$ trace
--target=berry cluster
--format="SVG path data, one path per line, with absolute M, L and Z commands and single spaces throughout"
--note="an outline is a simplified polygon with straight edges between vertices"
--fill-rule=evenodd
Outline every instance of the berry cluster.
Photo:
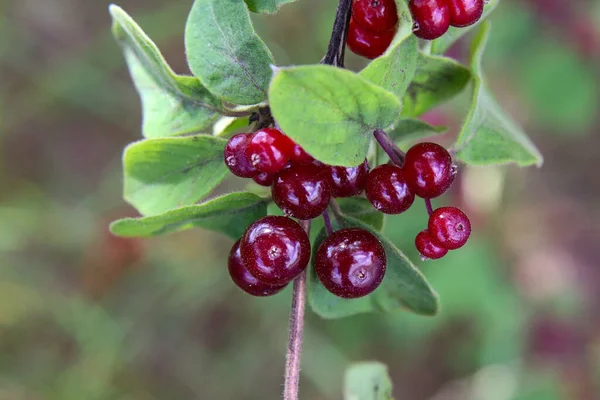
M 260 185 L 270 186 L 273 200 L 286 216 L 268 216 L 253 223 L 231 250 L 229 258 L 229 272 L 234 282 L 247 293 L 257 296 L 269 296 L 277 293 L 304 271 L 310 259 L 311 247 L 307 234 L 297 221 L 290 219 L 309 220 L 324 214 L 332 198 L 358 196 L 364 191 L 374 208 L 386 214 L 401 214 L 412 205 L 416 196 L 429 200 L 446 192 L 455 178 L 456 170 L 449 153 L 441 146 L 434 143 L 421 143 L 414 146 L 405 154 L 403 166 L 389 164 L 381 165 L 370 171 L 367 161 L 356 167 L 331 166 L 317 161 L 286 135 L 274 128 L 263 128 L 254 133 L 243 133 L 233 136 L 226 145 L 224 152 L 225 162 L 232 173 L 240 177 L 251 178 Z M 374 291 L 383 280 L 386 269 L 386 257 L 384 248 L 377 238 L 368 231 L 352 228 L 331 232 L 315 253 L 315 272 L 325 288 L 335 295 L 346 298 L 362 297 Z M 430 214 L 428 229 L 417 236 L 416 246 L 424 258 L 434 259 L 441 258 L 450 250 L 463 246 L 469 237 L 471 228 L 467 216 L 455 207 L 443 207 Z
M 446 33 L 450 26 L 459 27 L 464 27 L 469 26 L 477 22 L 482 16 L 485 0 L 410 0 L 409 6 L 414 22 L 413 33 L 418 37 L 423 39 L 432 40 L 439 38 Z
M 352 15 L 349 26 L 347 41 L 347 45 L 352 52 L 369 59 L 374 59 L 384 53 L 392 41 L 397 31 L 398 25 L 398 18 L 396 5 L 394 0 L 354 0 L 352 6 Z

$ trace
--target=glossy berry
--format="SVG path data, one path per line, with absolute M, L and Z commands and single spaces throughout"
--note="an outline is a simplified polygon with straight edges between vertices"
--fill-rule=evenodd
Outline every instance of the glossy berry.
M 484 0 L 446 0 L 449 6 L 450 18 L 450 25 L 457 27 L 464 27 L 469 26 L 477 22 L 482 16 L 484 5 Z
M 361 165 L 355 167 L 329 166 L 325 167 L 331 189 L 332 197 L 350 197 L 358 195 L 364 190 L 369 172 L 369 166 L 366 159 Z
M 434 143 L 427 142 L 417 144 L 409 149 L 406 155 L 403 169 L 405 173 L 407 183 L 416 196 L 424 198 L 432 198 L 437 197 L 446 192 L 449 188 L 454 180 L 456 174 L 456 170 L 452 163 L 452 159 L 446 148 Z
M 285 169 L 279 174 L 272 187 L 272 196 L 275 203 L 286 215 L 303 220 L 313 219 L 323 213 L 328 206 L 331 196 L 331 191 L 324 168 L 311 164 L 304 164 L 302 165 L 293 165 Z
M 450 24 L 450 11 L 446 0 L 410 0 L 409 6 L 414 22 L 413 34 L 418 37 L 423 39 L 432 40 L 437 39 L 448 31 Z
M 414 195 L 407 184 L 404 171 L 399 167 L 389 164 L 385 164 L 377 167 L 371 171 L 368 177 L 365 190 L 368 199 L 375 209 L 387 214 L 399 214 L 407 210 L 414 203 Z
M 372 32 L 379 33 L 393 29 L 398 22 L 398 18 L 396 4 L 394 0 L 354 0 L 352 7 L 352 15 L 358 25 Z
M 231 278 L 238 287 L 247 293 L 254 296 L 264 297 L 273 295 L 281 291 L 287 285 L 269 285 L 259 280 L 249 273 L 242 260 L 240 250 L 240 240 L 238 240 L 231 249 L 228 261 L 228 270 Z
M 433 260 L 442 258 L 448 253 L 448 249 L 440 247 L 433 243 L 430 235 L 428 231 L 424 230 L 417 235 L 415 240 L 415 244 L 417 249 L 420 253 L 423 259 L 429 259 Z
M 262 172 L 252 177 L 252 178 L 256 183 L 262 186 L 269 187 L 272 185 L 277 175 L 278 174 L 273 174 Z
M 378 239 L 373 234 L 361 229 L 352 228 L 336 231 L 325 239 L 315 254 L 315 272 L 325 288 L 335 295 L 344 298 L 357 298 L 370 294 L 379 286 L 385 275 L 387 261 L 385 251 Z
M 224 150 L 224 155 L 225 163 L 229 169 L 234 175 L 245 178 L 250 178 L 257 174 L 258 172 L 251 163 L 245 152 L 248 143 L 252 135 L 248 133 L 241 133 L 232 137 L 228 142 Z
M 291 158 L 291 162 L 297 164 L 302 164 L 309 163 L 314 161 L 314 158 L 303 149 L 300 145 L 296 144 L 295 145 L 292 154 Z
M 429 219 L 428 225 L 428 229 L 433 243 L 449 250 L 455 250 L 465 245 L 471 233 L 471 225 L 469 220 L 465 213 L 456 207 L 442 207 L 435 210 Z
M 247 230 L 241 239 L 240 252 L 242 259 L 249 273 L 263 282 L 273 285 L 284 285 L 299 275 L 306 267 L 310 258 L 310 243 L 307 234 L 299 224 L 290 218 L 279 216 L 267 216 L 253 223 Z
M 247 145 L 245 152 L 246 156 L 252 164 L 259 172 L 276 173 L 283 169 L 293 154 L 295 144 L 292 140 L 277 129 L 265 128 L 258 131 L 252 136 Z
M 373 59 L 378 57 L 384 53 L 394 38 L 396 32 L 396 28 L 380 33 L 376 33 L 368 30 L 357 24 L 353 17 L 349 25 L 349 29 L 347 39 L 347 45 L 350 50 L 356 54 L 369 59 Z

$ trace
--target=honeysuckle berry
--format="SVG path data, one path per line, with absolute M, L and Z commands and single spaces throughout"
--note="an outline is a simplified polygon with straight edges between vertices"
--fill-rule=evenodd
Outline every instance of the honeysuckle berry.
M 484 6 L 484 0 L 447 0 L 450 14 L 450 25 L 457 27 L 464 27 L 469 26 L 477 22 L 482 17 Z
M 271 285 L 285 285 L 302 273 L 308 264 L 310 257 L 310 243 L 307 234 L 299 224 L 290 218 L 279 216 L 267 216 L 251 224 L 243 236 L 240 243 L 240 254 L 244 264 L 249 273 L 261 281 Z
M 355 167 L 331 166 L 326 167 L 326 172 L 330 184 L 332 196 L 337 198 L 346 197 L 350 197 L 358 195 L 364 190 L 369 172 L 369 166 L 366 159 L 363 163 Z
M 261 172 L 256 175 L 252 177 L 253 181 L 258 184 L 262 186 L 269 187 L 272 185 L 277 175 L 278 174 L 272 174 L 264 172 Z
M 246 155 L 245 151 L 252 134 L 248 133 L 240 133 L 230 138 L 224 149 L 224 160 L 228 168 L 234 175 L 245 178 L 250 178 L 257 174 L 258 172 Z
M 380 33 L 370 31 L 362 27 L 351 17 L 347 39 L 347 45 L 350 50 L 356 54 L 369 59 L 373 59 L 378 57 L 384 53 L 391 43 L 396 33 L 396 28 Z
M 413 18 L 414 23 L 413 30 L 414 35 L 422 39 L 433 40 L 438 38 L 445 34 L 449 28 L 450 24 L 450 12 L 447 0 L 411 0 L 409 3 L 409 8 Z
M 326 174 L 326 169 L 322 167 L 312 164 L 300 164 L 298 165 L 292 165 L 280 172 L 272 186 L 272 194 L 273 200 L 278 207 L 283 211 L 285 215 L 304 220 L 315 218 L 323 213 L 328 206 L 331 196 L 330 186 Z
M 407 184 L 404 171 L 398 166 L 388 164 L 384 164 L 377 167 L 370 172 L 367 179 L 365 191 L 367 198 L 371 203 L 375 209 L 387 214 L 399 214 L 407 210 L 414 203 L 414 195 Z
M 358 24 L 369 31 L 377 33 L 388 31 L 394 28 L 398 22 L 397 8 L 394 0 L 354 0 L 352 7 L 352 15 L 356 22 Z
M 440 196 L 448 190 L 453 182 L 456 174 L 456 167 L 453 165 L 451 156 L 445 148 L 435 143 L 427 142 L 417 144 L 410 148 L 406 154 L 403 168 L 405 173 L 406 181 L 414 194 L 423 198 L 434 198 Z
M 424 260 L 429 259 L 433 260 L 442 258 L 448 253 L 448 249 L 438 246 L 433 242 L 428 230 L 424 230 L 417 235 L 415 239 L 415 245 Z
M 365 296 L 373 292 L 381 283 L 385 275 L 387 260 L 384 248 L 377 238 L 369 232 L 359 228 L 349 228 L 337 231 L 326 238 L 315 253 L 314 265 L 316 274 L 324 287 L 336 296 L 351 299 Z
M 251 295 L 261 297 L 271 296 L 278 293 L 285 288 L 288 284 L 278 285 L 269 285 L 259 280 L 249 273 L 242 260 L 240 249 L 240 240 L 238 240 L 231 249 L 228 260 L 228 271 L 233 282 L 243 291 Z
M 455 250 L 464 246 L 467 242 L 471 232 L 471 224 L 469 219 L 465 213 L 458 208 L 454 207 L 442 207 L 435 210 L 430 217 L 428 223 L 428 229 L 432 242 L 438 246 L 450 250 Z
M 252 164 L 259 172 L 276 173 L 282 170 L 291 158 L 294 151 L 295 143 L 288 137 L 278 130 L 273 128 L 265 128 L 258 131 L 252 135 L 246 146 L 245 154 Z

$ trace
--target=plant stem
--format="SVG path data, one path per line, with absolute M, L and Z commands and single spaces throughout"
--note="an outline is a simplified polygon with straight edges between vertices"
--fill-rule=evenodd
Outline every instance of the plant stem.
M 427 199 L 429 198 L 425 199 L 425 203 L 428 214 L 429 215 L 431 216 L 433 213 L 433 209 L 431 199 Z
M 294 281 L 293 288 L 292 307 L 290 315 L 290 326 L 288 346 L 285 369 L 285 375 L 283 400 L 298 400 L 301 353 L 303 336 L 304 320 L 306 297 L 306 270 Z M 310 233 L 310 221 L 300 221 L 300 223 L 308 234 Z
M 352 0 L 340 0 L 338 6 L 335 18 L 331 36 L 327 52 L 321 62 L 323 64 L 331 65 L 342 68 L 344 67 L 345 47 L 347 35 L 351 14 Z
M 328 236 L 332 234 L 333 232 L 333 228 L 331 222 L 331 220 L 329 214 L 327 210 L 325 210 L 322 215 L 324 222 L 325 228 Z
M 374 136 L 377 141 L 381 147 L 386 153 L 389 157 L 392 162 L 398 166 L 402 167 L 404 163 L 405 153 L 398 148 L 395 144 L 383 130 L 377 129 L 374 132 Z

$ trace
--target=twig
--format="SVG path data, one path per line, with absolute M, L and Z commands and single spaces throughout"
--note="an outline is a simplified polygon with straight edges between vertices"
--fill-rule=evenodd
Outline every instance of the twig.
M 330 40 L 327 52 L 321 62 L 323 64 L 331 65 L 342 68 L 344 67 L 345 48 L 349 23 L 351 15 L 352 0 L 340 0 L 338 6 Z
M 378 129 L 374 131 L 374 137 L 393 163 L 401 167 L 403 166 L 404 162 L 405 155 L 395 144 L 383 130 Z
M 332 234 L 333 232 L 333 228 L 331 222 L 331 220 L 329 214 L 327 210 L 325 210 L 322 215 L 324 222 L 325 228 L 328 236 Z
M 287 354 L 286 359 L 283 400 L 298 400 L 301 353 L 303 336 L 304 320 L 306 297 L 306 270 L 294 281 L 293 288 L 292 307 L 290 315 L 290 328 Z M 308 234 L 310 233 L 310 221 L 300 221 L 300 223 Z
M 428 214 L 429 215 L 431 216 L 433 213 L 433 209 L 431 199 L 427 198 L 425 199 L 425 203 Z

